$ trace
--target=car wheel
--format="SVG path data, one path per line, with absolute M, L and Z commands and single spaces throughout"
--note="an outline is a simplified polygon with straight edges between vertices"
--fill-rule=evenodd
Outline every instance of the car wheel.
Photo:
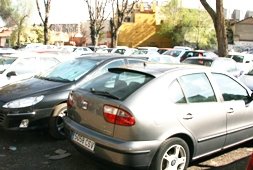
M 153 170 L 178 170 L 183 170 L 187 169 L 189 162 L 189 150 L 188 146 L 185 141 L 179 138 L 170 138 L 163 143 L 156 154 L 151 165 L 150 169 Z
M 67 105 L 66 103 L 62 103 L 62 104 L 56 106 L 52 115 L 50 118 L 49 123 L 49 132 L 52 137 L 56 139 L 63 139 L 65 138 L 64 131 L 63 127 L 64 127 L 63 121 L 62 117 L 66 116 L 67 112 Z

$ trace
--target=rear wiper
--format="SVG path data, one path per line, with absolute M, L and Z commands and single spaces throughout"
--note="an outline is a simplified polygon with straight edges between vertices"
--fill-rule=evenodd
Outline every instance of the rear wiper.
M 114 99 L 118 99 L 119 101 L 120 98 L 106 91 L 97 91 L 96 89 L 92 88 L 90 89 L 91 93 L 104 96 L 109 97 Z

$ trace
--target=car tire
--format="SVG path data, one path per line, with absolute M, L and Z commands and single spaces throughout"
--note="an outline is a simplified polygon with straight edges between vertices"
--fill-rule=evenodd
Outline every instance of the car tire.
M 62 117 L 66 115 L 67 111 L 67 105 L 66 103 L 62 103 L 62 104 L 57 105 L 54 110 L 52 115 L 49 120 L 49 132 L 52 137 L 56 139 L 63 139 L 65 138 L 64 131 L 63 126 L 64 128 L 63 121 Z
M 189 158 L 190 156 L 189 152 L 189 148 L 186 142 L 183 140 L 179 138 L 170 138 L 163 142 L 161 146 L 155 156 L 150 167 L 150 170 L 158 170 L 171 169 L 175 169 L 186 170 L 188 166 L 189 162 Z

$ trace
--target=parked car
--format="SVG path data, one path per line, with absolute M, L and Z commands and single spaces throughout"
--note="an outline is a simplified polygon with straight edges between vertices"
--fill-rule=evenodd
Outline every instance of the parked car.
M 101 48 L 97 50 L 96 53 L 112 53 L 110 52 L 114 49 L 112 48 Z
M 0 56 L 6 55 L 4 56 L 8 55 L 18 52 L 14 49 L 10 48 L 0 48 Z
M 252 68 L 248 70 L 250 71 L 244 72 L 243 73 L 239 78 L 245 85 L 253 91 L 253 67 L 250 67 Z
M 250 71 L 249 70 L 253 65 L 253 54 L 244 53 L 234 52 L 229 52 L 227 56 L 225 57 L 230 58 L 231 58 L 237 62 L 238 66 L 241 69 L 246 72 Z
M 253 111 L 252 92 L 245 85 L 229 74 L 213 71 L 207 67 L 192 65 L 187 65 L 150 64 L 148 63 L 141 66 L 136 66 L 120 68 L 112 68 L 106 73 L 86 83 L 82 84 L 70 92 L 67 103 L 69 104 L 67 108 L 68 114 L 64 119 L 64 125 L 67 137 L 73 145 L 80 151 L 119 165 L 134 167 L 149 167 L 156 170 L 169 169 L 186 169 L 190 161 L 206 156 L 243 142 L 253 139 Z
M 0 88 L 0 128 L 8 130 L 21 130 L 49 127 L 49 133 L 55 138 L 64 138 L 64 134 L 62 130 L 63 126 L 61 117 L 66 114 L 66 102 L 69 92 L 79 84 L 88 81 L 97 76 L 107 71 L 108 68 L 127 64 L 140 63 L 146 61 L 138 58 L 120 56 L 100 55 L 95 54 L 82 57 L 78 57 L 60 64 L 55 67 L 51 70 L 35 76 L 35 77 L 14 83 Z
M 180 63 L 175 57 L 167 55 L 150 55 L 148 59 L 148 61 L 158 63 L 165 63 L 169 64 L 174 63 Z
M 149 57 L 155 55 L 161 55 L 154 49 L 138 49 L 138 50 L 133 52 L 131 55 L 131 56 L 138 57 Z
M 75 47 L 73 51 L 74 54 L 80 55 L 94 53 L 90 48 L 86 47 Z
M 171 48 L 160 48 L 156 51 L 160 54 L 162 54 L 169 50 L 173 49 Z
M 2 74 L 4 70 L 6 70 L 17 58 L 18 57 L 12 56 L 6 55 L 8 56 L 2 55 L 4 56 L 0 56 L 0 74 Z
M 180 63 L 180 59 L 185 52 L 189 50 L 182 49 L 178 48 L 180 49 L 172 49 L 167 51 L 162 54 L 163 55 L 167 55 L 175 57 Z
M 180 49 L 189 50 L 193 50 L 193 48 L 186 46 L 175 46 L 172 48 L 176 49 Z
M 229 73 L 236 77 L 240 77 L 241 76 L 243 72 L 238 66 L 236 62 L 232 59 L 231 58 L 219 57 L 211 58 L 213 57 L 191 57 L 187 58 L 183 61 L 180 63 L 189 64 L 193 64 L 207 66 L 212 68 L 213 70 L 224 71 Z
M 71 56 L 66 55 L 59 55 L 46 53 L 26 52 L 17 52 L 17 53 L 10 55 L 9 58 L 13 58 L 13 60 L 10 60 L 11 64 L 5 67 L 0 73 L 0 87 L 20 80 L 29 78 L 41 72 L 49 69 L 55 66 L 60 63 L 70 59 Z
M 187 51 L 181 56 L 180 61 L 181 62 L 187 58 L 192 57 L 210 57 L 215 58 L 219 57 L 218 55 L 213 52 L 201 50 L 194 50 L 190 51 L 191 50 Z

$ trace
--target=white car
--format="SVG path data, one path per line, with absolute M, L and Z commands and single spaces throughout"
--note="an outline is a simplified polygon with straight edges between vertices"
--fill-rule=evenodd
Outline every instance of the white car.
M 179 63 L 180 61 L 180 59 L 183 54 L 187 51 L 188 51 L 188 50 L 177 48 L 179 49 L 172 49 L 168 50 L 161 55 L 167 55 L 175 57 L 178 61 Z
M 94 53 L 90 48 L 86 47 L 75 47 L 72 53 L 79 55 L 83 55 L 87 54 Z
M 36 74 L 42 72 L 51 68 L 64 61 L 71 59 L 71 57 L 70 56 L 51 54 L 44 53 L 26 52 L 17 52 L 19 53 L 12 54 L 10 57 L 16 58 L 15 61 L 3 70 L 1 71 L 0 78 L 0 87 L 20 80 L 30 78 Z
M 253 54 L 244 53 L 236 52 L 229 52 L 227 56 L 225 57 L 230 58 L 231 58 L 237 62 L 239 68 L 245 72 L 247 72 L 252 68 L 253 64 Z

